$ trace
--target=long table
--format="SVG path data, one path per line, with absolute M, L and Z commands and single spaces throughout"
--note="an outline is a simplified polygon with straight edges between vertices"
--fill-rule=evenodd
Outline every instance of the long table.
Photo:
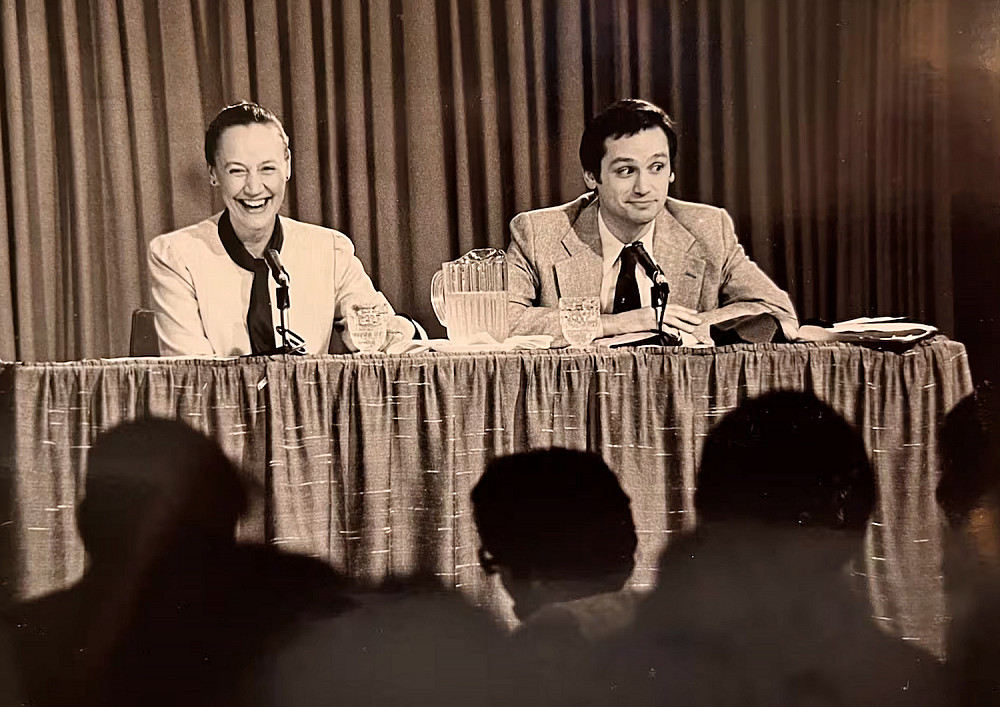
M 320 557 L 351 576 L 376 580 L 393 573 L 432 572 L 499 613 L 509 610 L 498 581 L 481 573 L 468 494 L 490 457 L 530 448 L 560 446 L 601 452 L 629 494 L 640 539 L 632 585 L 641 588 L 655 584 L 658 556 L 672 534 L 694 527 L 693 497 L 702 443 L 715 422 L 745 399 L 777 389 L 810 390 L 859 428 L 877 472 L 879 503 L 866 540 L 866 566 L 874 616 L 892 630 L 939 652 L 945 613 L 940 577 L 941 529 L 934 493 L 938 475 L 935 431 L 946 413 L 973 388 L 963 345 L 938 336 L 900 355 L 841 344 L 736 345 L 712 349 L 536 351 L 498 353 L 284 357 L 230 360 L 140 359 L 5 365 L 0 373 L 0 430 L 8 443 L 0 460 L 0 577 L 13 595 L 24 598 L 62 587 L 81 576 L 86 556 L 76 531 L 74 511 L 83 487 L 87 450 L 97 434 L 124 420 L 155 415 L 180 419 L 214 437 L 261 489 L 240 535 Z

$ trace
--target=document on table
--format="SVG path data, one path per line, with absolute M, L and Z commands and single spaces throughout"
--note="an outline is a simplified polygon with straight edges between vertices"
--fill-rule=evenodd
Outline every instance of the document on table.
M 810 325 L 799 327 L 798 340 L 815 342 L 832 341 L 873 344 L 881 342 L 899 345 L 911 344 L 938 333 L 937 327 L 907 320 L 904 318 L 883 316 L 881 317 L 861 317 L 837 323 L 830 328 Z
M 448 353 L 463 353 L 541 349 L 547 349 L 551 347 L 552 337 L 548 335 L 522 336 L 513 336 L 506 339 L 502 342 L 498 342 L 488 335 L 484 333 L 481 337 L 468 343 L 460 343 L 445 339 L 415 340 L 399 342 L 388 347 L 386 353 L 393 354 L 401 354 L 422 353 L 430 350 Z

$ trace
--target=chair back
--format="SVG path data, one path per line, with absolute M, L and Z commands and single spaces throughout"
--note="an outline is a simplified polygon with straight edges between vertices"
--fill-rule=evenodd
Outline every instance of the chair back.
M 133 311 L 131 323 L 130 350 L 130 357 L 151 357 L 160 355 L 158 339 L 155 327 L 155 314 L 153 310 L 139 308 Z

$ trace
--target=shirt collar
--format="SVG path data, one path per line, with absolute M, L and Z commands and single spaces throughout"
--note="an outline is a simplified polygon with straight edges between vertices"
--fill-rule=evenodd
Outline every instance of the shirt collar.
M 602 248 L 603 266 L 603 272 L 606 274 L 611 271 L 619 259 L 625 244 L 612 234 L 606 224 L 600 209 L 598 207 L 598 225 Z M 641 242 L 647 252 L 652 253 L 655 228 L 655 219 L 650 222 L 637 240 Z
M 235 264 L 244 269 L 253 272 L 257 270 L 263 261 L 252 256 L 240 240 L 232 226 L 228 210 L 226 208 L 219 219 L 218 228 L 220 239 L 228 255 Z M 284 241 L 280 217 L 276 216 L 274 230 L 265 249 L 274 249 L 280 253 Z

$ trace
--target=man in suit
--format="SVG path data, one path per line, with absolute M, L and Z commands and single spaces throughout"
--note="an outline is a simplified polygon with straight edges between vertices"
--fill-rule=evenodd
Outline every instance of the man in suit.
M 754 342 L 793 339 L 797 332 L 797 319 L 789 296 L 748 258 L 736 237 L 732 220 L 724 209 L 669 198 L 678 141 L 671 120 L 662 109 L 646 101 L 628 99 L 614 103 L 589 122 L 579 146 L 584 180 L 590 192 L 564 205 L 518 214 L 512 221 L 509 251 L 509 316 L 512 334 L 548 334 L 562 342 L 558 305 L 560 297 L 599 296 L 602 310 L 600 337 L 657 329 L 657 318 L 652 305 L 651 281 L 636 249 L 639 242 L 664 274 L 670 289 L 662 324 L 683 333 L 685 340 L 713 344 L 712 333 L 726 342 L 741 340 Z

